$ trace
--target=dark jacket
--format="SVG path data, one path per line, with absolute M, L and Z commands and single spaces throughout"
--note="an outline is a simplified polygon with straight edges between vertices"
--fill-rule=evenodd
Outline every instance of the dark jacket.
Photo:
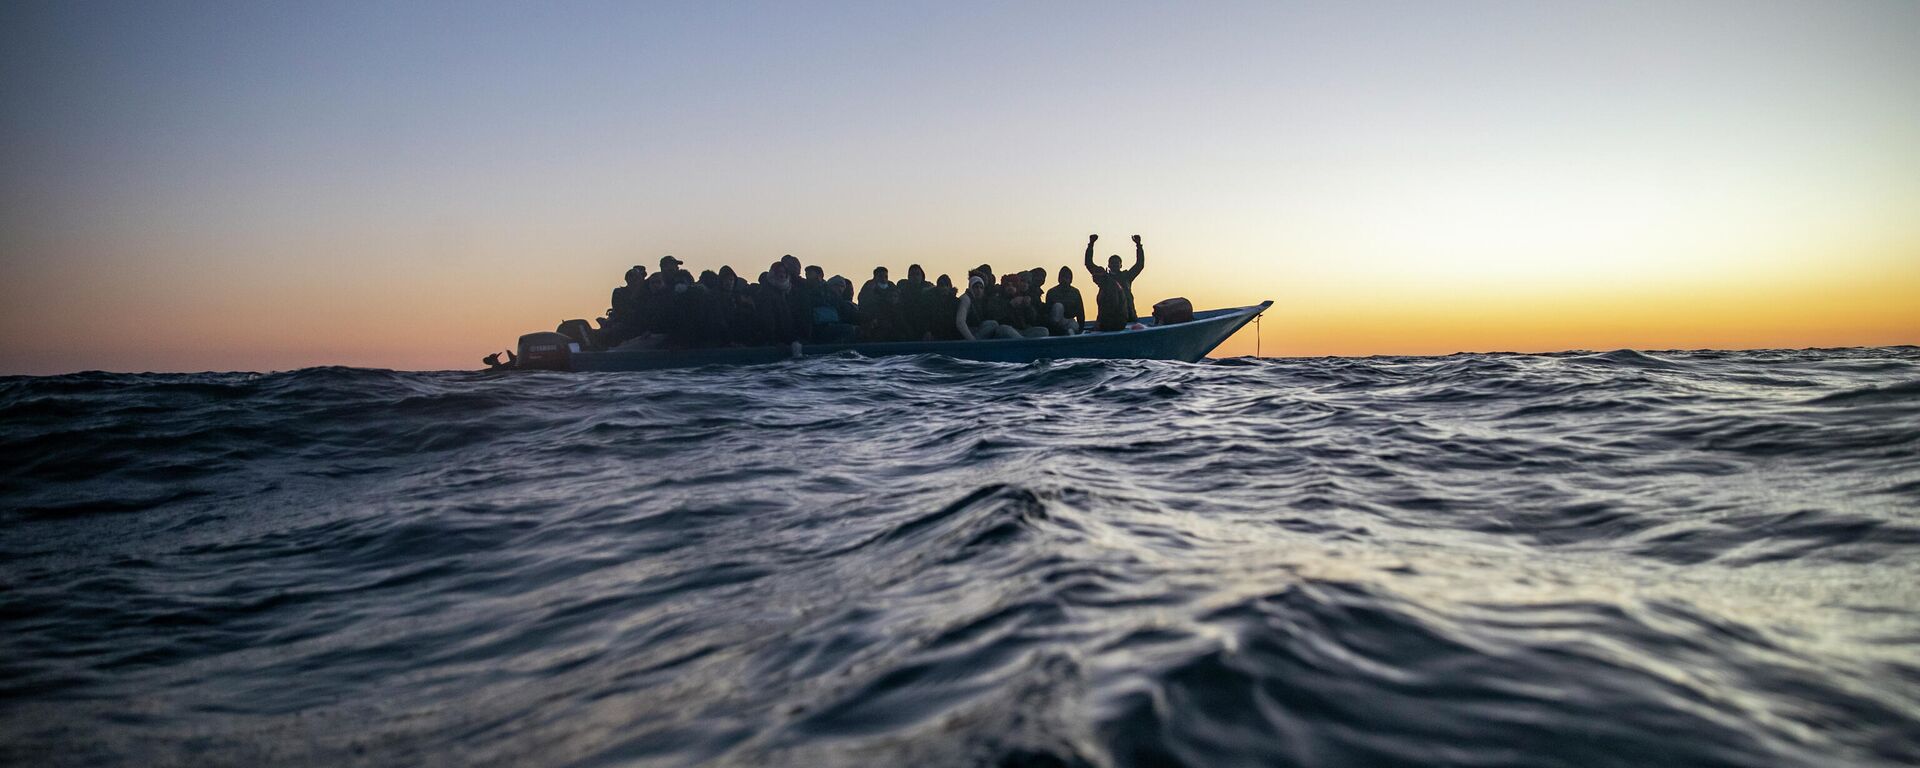
M 1103 331 L 1120 330 L 1137 319 L 1132 289 L 1132 285 L 1144 268 L 1144 245 L 1136 245 L 1136 257 L 1134 265 L 1130 269 L 1114 272 L 1096 265 L 1094 261 L 1094 243 L 1090 242 L 1087 247 L 1084 266 L 1098 287 L 1096 301 L 1098 312 L 1098 328 Z
M 1086 321 L 1083 300 L 1081 295 L 1077 288 L 1071 285 L 1060 284 L 1048 290 L 1045 299 L 1045 304 L 1048 308 L 1049 316 L 1051 311 L 1051 306 L 1058 304 L 1063 306 L 1065 317 L 1084 325 Z

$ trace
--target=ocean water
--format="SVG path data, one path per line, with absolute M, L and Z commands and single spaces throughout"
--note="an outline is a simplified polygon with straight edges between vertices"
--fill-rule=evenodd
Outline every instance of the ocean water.
M 1501 355 L 1401 358 L 979 364 L 939 358 L 811 359 L 765 367 L 616 375 L 428 373 L 323 368 L 277 374 L 111 375 L 0 379 L 0 763 L 30 765 L 194 765 L 1713 766 L 1913 765 L 1920 762 L 1920 348 Z

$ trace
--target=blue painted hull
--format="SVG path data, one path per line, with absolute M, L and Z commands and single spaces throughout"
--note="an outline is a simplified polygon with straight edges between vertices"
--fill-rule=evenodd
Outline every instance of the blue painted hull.
M 859 343 L 802 345 L 801 356 L 817 356 L 853 352 L 868 357 L 933 354 L 976 361 L 1022 363 L 1045 359 L 1142 359 L 1196 362 L 1271 305 L 1270 301 L 1253 306 L 1197 312 L 1192 322 L 1136 330 L 1029 339 L 964 341 Z M 577 371 L 631 371 L 715 365 L 748 365 L 778 362 L 794 357 L 791 347 L 732 347 L 701 349 L 624 349 L 572 352 L 568 357 L 568 368 Z

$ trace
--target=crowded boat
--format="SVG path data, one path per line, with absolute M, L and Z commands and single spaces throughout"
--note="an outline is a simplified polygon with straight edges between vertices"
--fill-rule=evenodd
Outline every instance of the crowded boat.
M 557 331 L 588 349 L 686 349 L 879 342 L 1029 339 L 1139 328 L 1133 286 L 1145 266 L 1144 245 L 1136 234 L 1134 264 L 1124 269 L 1121 255 L 1111 255 L 1104 266 L 1095 263 L 1096 234 L 1088 238 L 1083 267 L 1097 290 L 1091 323 L 1071 266 L 1060 266 L 1050 287 L 1045 267 L 996 274 L 993 265 L 982 264 L 967 271 L 962 285 L 945 273 L 930 281 L 920 264 L 909 265 L 903 279 L 893 280 L 887 267 L 876 267 L 857 290 L 851 280 L 785 254 L 750 281 L 729 265 L 693 274 L 676 256 L 662 256 L 655 271 L 634 265 L 614 292 L 604 316 L 591 324 L 579 319 L 564 323 Z

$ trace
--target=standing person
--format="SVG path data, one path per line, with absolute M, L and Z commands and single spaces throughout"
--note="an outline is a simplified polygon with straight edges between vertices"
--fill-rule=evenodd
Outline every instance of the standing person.
M 1061 325 L 1064 333 L 1070 335 L 1078 332 L 1086 323 L 1083 300 L 1079 290 L 1072 285 L 1073 275 L 1070 267 L 1062 266 L 1059 271 L 1057 285 L 1046 292 L 1045 301 L 1050 317 L 1057 323 Z
M 1144 249 L 1140 236 L 1134 235 L 1132 239 L 1136 246 L 1136 257 L 1134 265 L 1130 269 L 1122 270 L 1122 258 L 1117 254 L 1109 256 L 1107 268 L 1103 269 L 1095 264 L 1093 254 L 1097 235 L 1090 235 L 1085 255 L 1085 267 L 1098 287 L 1096 300 L 1098 311 L 1097 328 L 1101 331 L 1118 331 L 1137 320 L 1132 292 L 1132 285 L 1144 268 Z

